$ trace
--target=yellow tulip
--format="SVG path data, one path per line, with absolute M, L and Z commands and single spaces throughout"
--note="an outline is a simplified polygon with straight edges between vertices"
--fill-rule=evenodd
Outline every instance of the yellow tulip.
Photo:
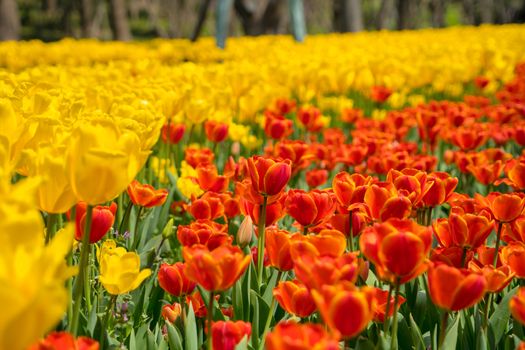
M 123 294 L 131 291 L 137 288 L 145 279 L 151 275 L 151 269 L 146 269 L 140 270 L 140 257 L 134 252 L 128 252 L 122 248 L 116 248 L 114 244 L 110 243 L 104 245 L 99 253 L 100 275 L 100 281 L 108 293 L 115 295 Z
M 134 178 L 143 165 L 149 153 L 141 149 L 139 137 L 134 132 L 121 132 L 112 124 L 96 124 L 84 123 L 76 128 L 72 134 L 67 156 L 69 180 L 73 191 L 79 201 L 84 201 L 91 205 L 96 205 L 114 199 L 123 191 Z

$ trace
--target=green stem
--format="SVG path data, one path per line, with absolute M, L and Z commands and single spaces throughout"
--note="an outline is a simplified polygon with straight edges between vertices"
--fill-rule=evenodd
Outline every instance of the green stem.
M 111 311 L 113 307 L 115 304 L 117 297 L 116 295 L 112 295 L 110 300 L 106 308 L 104 319 L 102 321 L 101 328 L 100 349 L 103 350 L 104 348 L 106 337 L 106 331 L 111 315 Z
M 391 298 L 393 290 L 393 286 L 394 285 L 390 284 L 387 298 L 387 302 L 385 311 L 384 326 L 383 324 L 384 330 L 384 331 L 385 336 L 388 331 L 389 325 L 389 315 L 391 304 Z
M 399 291 L 400 287 L 399 278 L 395 281 L 395 296 L 393 308 L 393 320 L 391 336 L 391 344 L 390 349 L 396 349 L 398 348 L 397 339 L 398 321 L 397 314 L 398 312 L 397 307 L 399 299 Z
M 500 240 L 503 224 L 502 222 L 498 222 L 498 226 L 497 233 L 495 250 L 494 255 L 493 264 L 495 268 L 497 264 L 498 254 L 500 244 Z
M 138 227 L 139 229 L 140 215 L 141 217 L 143 207 L 139 205 L 135 222 L 134 230 L 133 241 L 132 250 L 136 250 L 140 241 L 139 232 Z
M 492 303 L 492 293 L 489 293 L 489 294 L 487 297 L 486 303 L 484 307 L 484 313 L 483 318 L 484 316 L 483 323 L 483 329 L 485 329 L 486 330 L 488 326 L 489 315 L 490 311 L 490 306 Z
M 433 207 L 429 207 L 427 213 L 427 221 L 426 226 L 430 226 L 432 223 L 432 217 Z
M 45 244 L 47 245 L 49 242 L 54 236 L 56 232 L 57 221 L 58 217 L 59 214 L 48 213 L 46 225 L 46 229 Z
M 309 227 L 305 226 L 303 228 L 303 234 L 305 237 L 308 233 L 308 228 Z
M 258 229 L 258 255 L 257 268 L 258 274 L 257 279 L 258 283 L 258 287 L 260 287 L 262 282 L 262 277 L 264 269 L 264 259 L 265 237 L 265 233 L 266 211 L 268 197 L 264 195 L 263 203 L 261 207 L 259 218 Z
M 438 345 L 438 349 L 441 349 L 445 338 L 446 331 L 448 319 L 448 311 L 445 311 L 442 316 L 441 321 L 441 325 L 439 338 Z
M 461 261 L 461 267 L 464 268 L 465 266 L 466 260 L 468 249 L 465 247 L 463 247 Z
M 353 214 L 351 210 L 349 213 L 349 235 L 347 238 L 348 248 L 350 252 L 356 251 L 355 250 L 353 235 Z
M 269 330 L 273 316 L 276 306 L 276 302 L 275 297 L 272 297 L 272 299 L 269 311 L 263 332 L 261 337 L 260 338 L 259 350 L 265 349 L 264 348 L 264 347 L 266 335 Z M 283 272 L 279 270 L 276 281 L 276 284 L 278 284 L 282 277 Z
M 119 235 L 123 235 L 124 234 L 123 230 L 125 230 L 129 225 L 129 221 L 131 210 L 133 206 L 133 203 L 130 201 L 127 206 L 122 218 L 122 219 L 118 228 L 118 231 Z
M 73 335 L 78 335 L 79 317 L 83 291 L 84 290 L 83 286 L 85 279 L 84 277 L 87 271 L 91 247 L 90 246 L 90 236 L 93 206 L 89 205 L 88 204 L 85 215 L 85 226 L 84 233 L 82 237 L 82 242 L 79 265 L 79 272 L 74 285 L 73 291 L 74 307 L 70 330 Z
M 212 330 L 213 312 L 214 296 L 214 292 L 212 291 L 211 290 L 208 308 L 207 323 L 207 348 L 208 350 L 212 350 L 213 349 L 212 342 Z

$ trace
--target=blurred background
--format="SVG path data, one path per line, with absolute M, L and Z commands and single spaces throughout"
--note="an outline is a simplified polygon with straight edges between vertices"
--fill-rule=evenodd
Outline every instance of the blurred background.
M 224 46 L 224 41 L 227 36 L 274 34 L 294 34 L 297 40 L 302 40 L 306 34 L 388 29 L 411 29 L 460 25 L 479 25 L 485 23 L 525 23 L 525 0 L 0 0 L 0 40 L 35 39 L 54 41 L 65 37 L 84 38 L 97 38 L 105 40 L 144 40 L 159 37 L 196 39 L 200 36 L 216 35 L 219 46 Z

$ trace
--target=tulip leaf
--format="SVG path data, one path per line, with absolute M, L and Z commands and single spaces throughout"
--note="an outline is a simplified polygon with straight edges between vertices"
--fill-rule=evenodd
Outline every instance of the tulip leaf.
M 168 334 L 168 340 L 169 346 L 171 350 L 181 350 L 183 349 L 182 344 L 182 338 L 180 334 L 178 329 L 172 324 L 169 322 L 166 323 Z
M 259 329 L 260 328 L 255 325 L 259 325 L 259 304 L 258 300 L 259 298 L 256 292 L 252 290 L 250 290 L 250 303 L 253 309 L 252 325 L 254 325 L 252 328 L 252 333 L 251 337 L 252 341 L 252 346 L 255 350 L 259 348 Z
M 86 325 L 88 333 L 90 336 L 98 339 L 99 334 L 95 334 L 98 319 L 97 314 L 97 308 L 98 310 L 97 303 L 97 298 L 94 298 L 92 308 L 87 321 L 87 325 Z
M 277 282 L 277 278 L 279 274 L 276 270 L 272 275 L 266 286 L 266 288 L 262 298 L 264 301 L 268 306 L 270 305 L 273 298 L 273 290 Z
M 150 350 L 156 350 L 157 348 L 154 334 L 153 333 L 150 329 L 147 329 L 146 333 L 147 335 L 147 349 Z
M 457 339 L 458 339 L 458 335 L 459 317 L 456 317 L 453 321 L 453 322 L 447 330 L 445 336 L 442 347 L 440 348 L 445 349 L 456 349 Z
M 234 311 L 234 315 L 236 319 L 238 319 L 246 321 L 249 319 L 245 317 L 243 306 L 242 284 L 242 280 L 238 280 L 234 285 L 232 289 L 232 302 Z
M 185 329 L 185 345 L 184 350 L 198 350 L 197 324 L 196 323 L 195 316 L 191 302 L 190 302 L 188 306 L 188 314 L 186 318 Z
M 409 321 L 412 338 L 413 345 L 416 345 L 416 349 L 426 349 L 425 343 L 422 336 L 421 331 L 418 326 L 413 317 L 412 314 L 409 314 Z
M 129 350 L 136 350 L 136 341 L 135 332 L 133 328 L 131 328 L 130 338 L 129 343 Z
M 486 332 L 482 329 L 481 331 L 477 332 L 476 346 L 474 347 L 478 350 L 487 350 L 487 336 Z
M 372 342 L 368 339 L 363 337 L 359 337 L 356 343 L 355 350 L 375 350 L 376 348 Z
M 505 295 L 491 316 L 489 320 L 489 324 L 494 338 L 494 345 L 498 344 L 504 334 L 508 324 L 510 317 L 510 313 L 509 304 L 510 300 L 516 293 L 519 287 L 515 287 Z
M 247 336 L 244 336 L 239 343 L 235 346 L 235 350 L 248 350 L 248 340 Z

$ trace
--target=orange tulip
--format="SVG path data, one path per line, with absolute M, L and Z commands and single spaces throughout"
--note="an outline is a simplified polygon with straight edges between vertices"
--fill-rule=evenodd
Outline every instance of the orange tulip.
M 334 178 L 332 184 L 333 190 L 339 204 L 345 208 L 354 203 L 363 202 L 366 190 L 372 181 L 372 177 L 366 177 L 357 173 L 351 175 L 346 172 L 339 172 Z
M 291 160 L 277 161 L 259 156 L 255 156 L 248 159 L 248 170 L 251 180 L 251 184 L 254 191 L 265 196 L 274 196 L 280 193 L 284 188 L 288 182 L 291 176 Z
M 200 220 L 193 222 L 189 225 L 179 225 L 177 231 L 177 237 L 183 247 L 190 247 L 194 245 L 205 245 L 210 250 L 216 249 L 218 247 L 231 243 L 233 239 L 226 231 L 226 226 L 207 220 Z
M 186 304 L 190 304 L 191 303 L 195 316 L 201 318 L 205 318 L 207 315 L 207 307 L 202 297 L 202 296 L 198 290 L 196 290 L 196 291 L 186 296 Z M 220 295 L 216 295 L 215 298 L 217 301 L 220 297 Z
M 357 237 L 368 224 L 369 220 L 366 214 L 358 210 L 354 210 L 349 214 L 334 214 L 330 220 L 330 223 L 333 228 L 343 233 L 347 238 L 351 233 L 353 237 Z M 350 222 L 349 215 L 352 215 L 352 218 Z M 352 226 L 350 229 L 350 223 L 351 222 Z
M 488 139 L 488 135 L 484 128 L 481 124 L 474 124 L 472 125 L 459 127 L 453 132 L 451 140 L 453 144 L 460 148 L 461 150 L 466 151 L 473 150 L 483 145 Z
M 323 229 L 317 234 L 299 235 L 294 235 L 292 239 L 292 244 L 297 253 L 299 249 L 303 249 L 305 248 L 312 251 L 317 256 L 326 256 L 337 257 L 342 256 L 345 251 L 346 245 L 346 240 L 344 234 L 337 230 Z M 311 244 L 305 247 L 299 247 L 301 241 Z
M 265 253 L 267 253 L 270 265 L 282 271 L 290 271 L 293 267 L 293 262 L 291 257 L 290 246 L 293 235 L 284 230 L 280 230 L 275 227 L 269 227 L 265 233 L 266 237 L 265 246 Z
M 501 161 L 497 161 L 493 163 L 491 163 L 471 164 L 466 167 L 469 172 L 475 177 L 477 181 L 484 185 L 488 185 L 493 183 L 498 180 L 503 169 L 503 164 Z
M 495 219 L 499 222 L 504 223 L 510 222 L 514 220 L 523 213 L 525 205 L 525 198 L 517 194 L 502 194 L 497 192 L 493 192 L 485 197 L 483 197 L 477 194 L 475 198 L 480 204 L 490 210 Z
M 285 198 L 280 198 L 282 199 L 271 203 L 267 205 L 266 210 L 266 214 L 265 227 L 268 227 L 276 223 L 280 219 L 284 216 L 284 207 L 283 203 Z M 257 225 L 259 224 L 259 220 L 261 208 L 261 204 L 255 204 L 242 198 L 241 198 L 240 202 L 240 206 L 241 212 L 245 215 L 250 216 L 254 224 Z
M 327 191 L 313 190 L 309 192 L 306 192 L 302 190 L 290 190 L 287 195 L 287 198 L 285 204 L 287 212 L 291 216 L 303 227 L 309 227 L 318 225 L 325 221 L 329 220 L 335 209 L 335 204 L 333 198 L 333 194 Z
M 501 250 L 497 253 L 496 253 L 496 248 L 483 245 L 479 247 L 478 247 L 476 251 L 478 256 L 478 259 L 482 265 L 492 265 L 494 260 L 494 258 L 495 252 L 497 256 L 497 260 L 496 267 L 500 267 L 502 265 L 501 256 L 499 253 Z
M 214 120 L 207 120 L 204 125 L 205 131 L 206 136 L 209 141 L 217 143 L 224 141 L 227 137 L 229 128 L 228 124 L 219 122 Z
M 443 264 L 435 263 L 430 266 L 428 273 L 428 281 L 430 296 L 434 304 L 448 311 L 458 311 L 473 306 L 482 299 L 486 291 L 487 285 L 485 277 L 480 273 L 474 272 L 464 269 L 460 269 Z
M 176 144 L 180 142 L 180 141 L 184 135 L 185 129 L 185 125 L 183 124 L 170 124 L 172 123 L 163 125 L 161 132 L 161 137 L 163 142 L 166 143 Z
M 427 207 L 434 207 L 442 204 L 448 200 L 456 188 L 458 183 L 458 179 L 445 172 L 433 172 L 427 177 L 427 181 L 430 185 L 428 190 L 422 199 L 423 205 Z
M 200 164 L 212 164 L 215 156 L 211 149 L 207 148 L 202 148 L 200 149 L 192 146 L 185 148 L 185 160 L 191 167 L 196 168 Z
M 498 293 L 502 291 L 512 280 L 514 276 L 509 266 L 505 265 L 496 268 L 491 264 L 489 265 L 479 266 L 482 265 L 472 260 L 468 265 L 469 270 L 480 273 L 484 276 L 487 282 L 487 292 Z
M 194 218 L 198 220 L 214 220 L 221 217 L 224 217 L 225 213 L 225 209 L 221 197 L 217 193 L 211 192 L 207 192 L 198 199 L 195 199 L 187 209 Z
M 500 255 L 501 260 L 503 264 L 509 265 L 510 269 L 515 273 L 517 277 L 521 278 L 525 278 L 525 244 L 518 242 L 514 242 L 502 248 Z
M 411 201 L 406 197 L 398 196 L 395 189 L 391 183 L 379 183 L 377 184 L 373 184 L 368 187 L 365 193 L 364 198 L 365 207 L 370 217 L 371 217 L 377 220 L 385 221 L 391 218 L 405 219 L 411 214 L 412 205 Z
M 142 184 L 135 179 L 127 188 L 127 192 L 133 204 L 144 207 L 149 208 L 157 206 L 160 206 L 165 203 L 168 195 L 168 190 L 164 189 L 155 190 L 151 185 L 147 184 Z
M 265 135 L 269 138 L 276 139 L 280 139 L 288 137 L 293 131 L 293 122 L 281 115 L 276 115 L 269 113 L 265 113 L 265 122 L 264 127 Z
M 431 232 L 429 228 L 421 226 L 410 220 L 391 219 L 383 223 L 366 228 L 361 235 L 360 240 L 360 245 L 361 251 L 365 256 L 369 260 L 375 265 L 380 278 L 393 283 L 405 283 L 423 273 L 426 269 L 426 260 L 431 248 L 432 238 Z
M 292 169 L 292 176 L 296 175 L 300 171 L 308 167 L 313 159 L 315 159 L 314 155 L 310 151 L 310 146 L 303 141 L 295 140 L 290 140 L 286 139 L 280 141 L 276 143 L 271 154 L 276 158 L 286 160 L 290 160 Z
M 168 304 L 163 306 L 161 310 L 161 315 L 167 322 L 174 323 L 180 316 L 182 312 L 182 309 L 181 304 L 177 303 L 173 303 L 175 304 Z
M 237 344 L 239 344 L 244 337 L 250 338 L 251 332 L 251 324 L 247 322 L 241 321 L 218 321 L 213 323 L 211 329 L 212 334 L 211 334 L 213 350 L 234 350 Z
M 96 243 L 106 234 L 113 225 L 117 208 L 117 204 L 113 201 L 110 206 L 97 206 L 93 208 L 90 232 L 90 243 Z M 84 234 L 87 205 L 85 202 L 80 202 L 76 205 L 75 218 L 75 222 L 76 226 L 75 235 L 76 240 L 81 241 Z M 68 212 L 68 217 L 71 215 Z
M 370 97 L 374 102 L 379 103 L 383 103 L 389 98 L 392 93 L 392 90 L 387 87 L 383 86 L 373 86 L 372 88 Z
M 301 317 L 306 317 L 312 314 L 316 308 L 314 301 L 308 289 L 296 279 L 292 281 L 281 282 L 274 288 L 273 293 L 274 297 L 284 310 L 289 313 Z
M 321 113 L 319 109 L 315 107 L 311 106 L 305 106 L 298 109 L 297 114 L 297 118 L 300 122 L 308 131 L 312 132 L 316 132 L 321 130 L 324 126 L 321 119 Z
M 365 287 L 358 289 L 352 284 L 348 282 L 330 286 L 326 285 L 320 290 L 313 290 L 312 295 L 316 304 L 325 323 L 331 330 L 345 339 L 353 338 L 363 331 L 374 316 L 374 311 L 376 308 L 375 291 L 371 288 Z
M 299 324 L 292 321 L 279 322 L 270 333 L 268 333 L 266 340 L 266 348 L 269 350 L 339 350 L 338 338 L 334 337 L 334 335 L 328 333 L 321 325 L 308 323 L 304 324 Z
M 481 76 L 477 76 L 474 80 L 475 86 L 482 90 L 483 89 L 488 85 L 490 81 L 487 77 Z
M 441 262 L 447 265 L 452 266 L 459 268 L 465 267 L 474 257 L 474 251 L 470 250 L 466 250 L 466 252 L 463 248 L 456 246 L 451 246 L 449 247 L 436 248 L 432 250 L 430 258 L 431 262 Z
M 185 264 L 181 262 L 177 262 L 172 265 L 164 263 L 160 266 L 157 277 L 158 278 L 159 286 L 167 292 L 176 297 L 188 294 L 192 292 L 195 288 L 196 284 L 192 281 L 187 278 L 184 272 Z
M 520 216 L 509 224 L 504 226 L 502 236 L 502 240 L 508 243 L 515 242 L 520 242 L 525 243 L 525 216 Z
M 504 182 L 511 186 L 517 190 L 521 190 L 525 189 L 525 158 L 521 157 L 520 159 L 513 159 L 507 163 L 505 167 L 505 172 L 508 178 Z
M 228 245 L 221 246 L 210 252 L 205 246 L 198 245 L 196 246 L 183 248 L 183 255 L 186 262 L 184 272 L 189 279 L 199 284 L 208 291 L 224 291 L 230 288 L 239 278 L 244 273 L 250 262 L 250 256 L 245 256 L 239 247 Z
M 307 172 L 306 173 L 306 181 L 309 187 L 311 188 L 315 188 L 321 186 L 327 182 L 328 178 L 328 171 L 325 169 L 314 169 L 316 170 L 311 170 Z
M 517 292 L 511 299 L 509 303 L 509 307 L 513 317 L 519 322 L 523 325 L 525 325 L 525 287 L 521 287 Z
M 214 164 L 210 163 L 205 163 L 203 164 L 198 164 L 196 167 L 197 177 L 197 181 L 202 190 L 206 191 L 219 192 L 224 192 L 228 189 L 229 181 L 229 177 L 224 175 L 219 175 L 217 168 Z
M 413 168 L 406 168 L 401 171 L 393 169 L 388 172 L 387 177 L 387 181 L 393 184 L 397 191 L 398 195 L 409 199 L 413 206 L 419 206 L 420 202 L 430 188 L 430 184 L 427 181 L 427 173 Z
M 494 221 L 487 219 L 487 217 L 480 215 L 468 214 L 460 215 L 452 213 L 448 219 L 442 218 L 435 221 L 432 226 L 438 242 L 444 247 L 457 246 L 467 248 L 476 248 L 485 243 L 486 240 L 494 228 Z
M 45 339 L 41 340 L 37 343 L 29 347 L 28 350 L 99 350 L 99 343 L 91 338 L 81 336 L 76 339 L 70 333 L 64 332 L 51 332 Z
M 377 305 L 374 311 L 374 315 L 373 320 L 376 322 L 384 322 L 385 316 L 389 318 L 393 315 L 395 298 L 394 296 L 390 296 L 390 305 L 388 315 L 386 315 L 386 311 L 388 300 L 388 296 L 389 292 L 378 288 L 373 288 L 374 296 Z M 399 307 L 407 300 L 403 297 L 399 295 L 396 310 L 399 310 Z

